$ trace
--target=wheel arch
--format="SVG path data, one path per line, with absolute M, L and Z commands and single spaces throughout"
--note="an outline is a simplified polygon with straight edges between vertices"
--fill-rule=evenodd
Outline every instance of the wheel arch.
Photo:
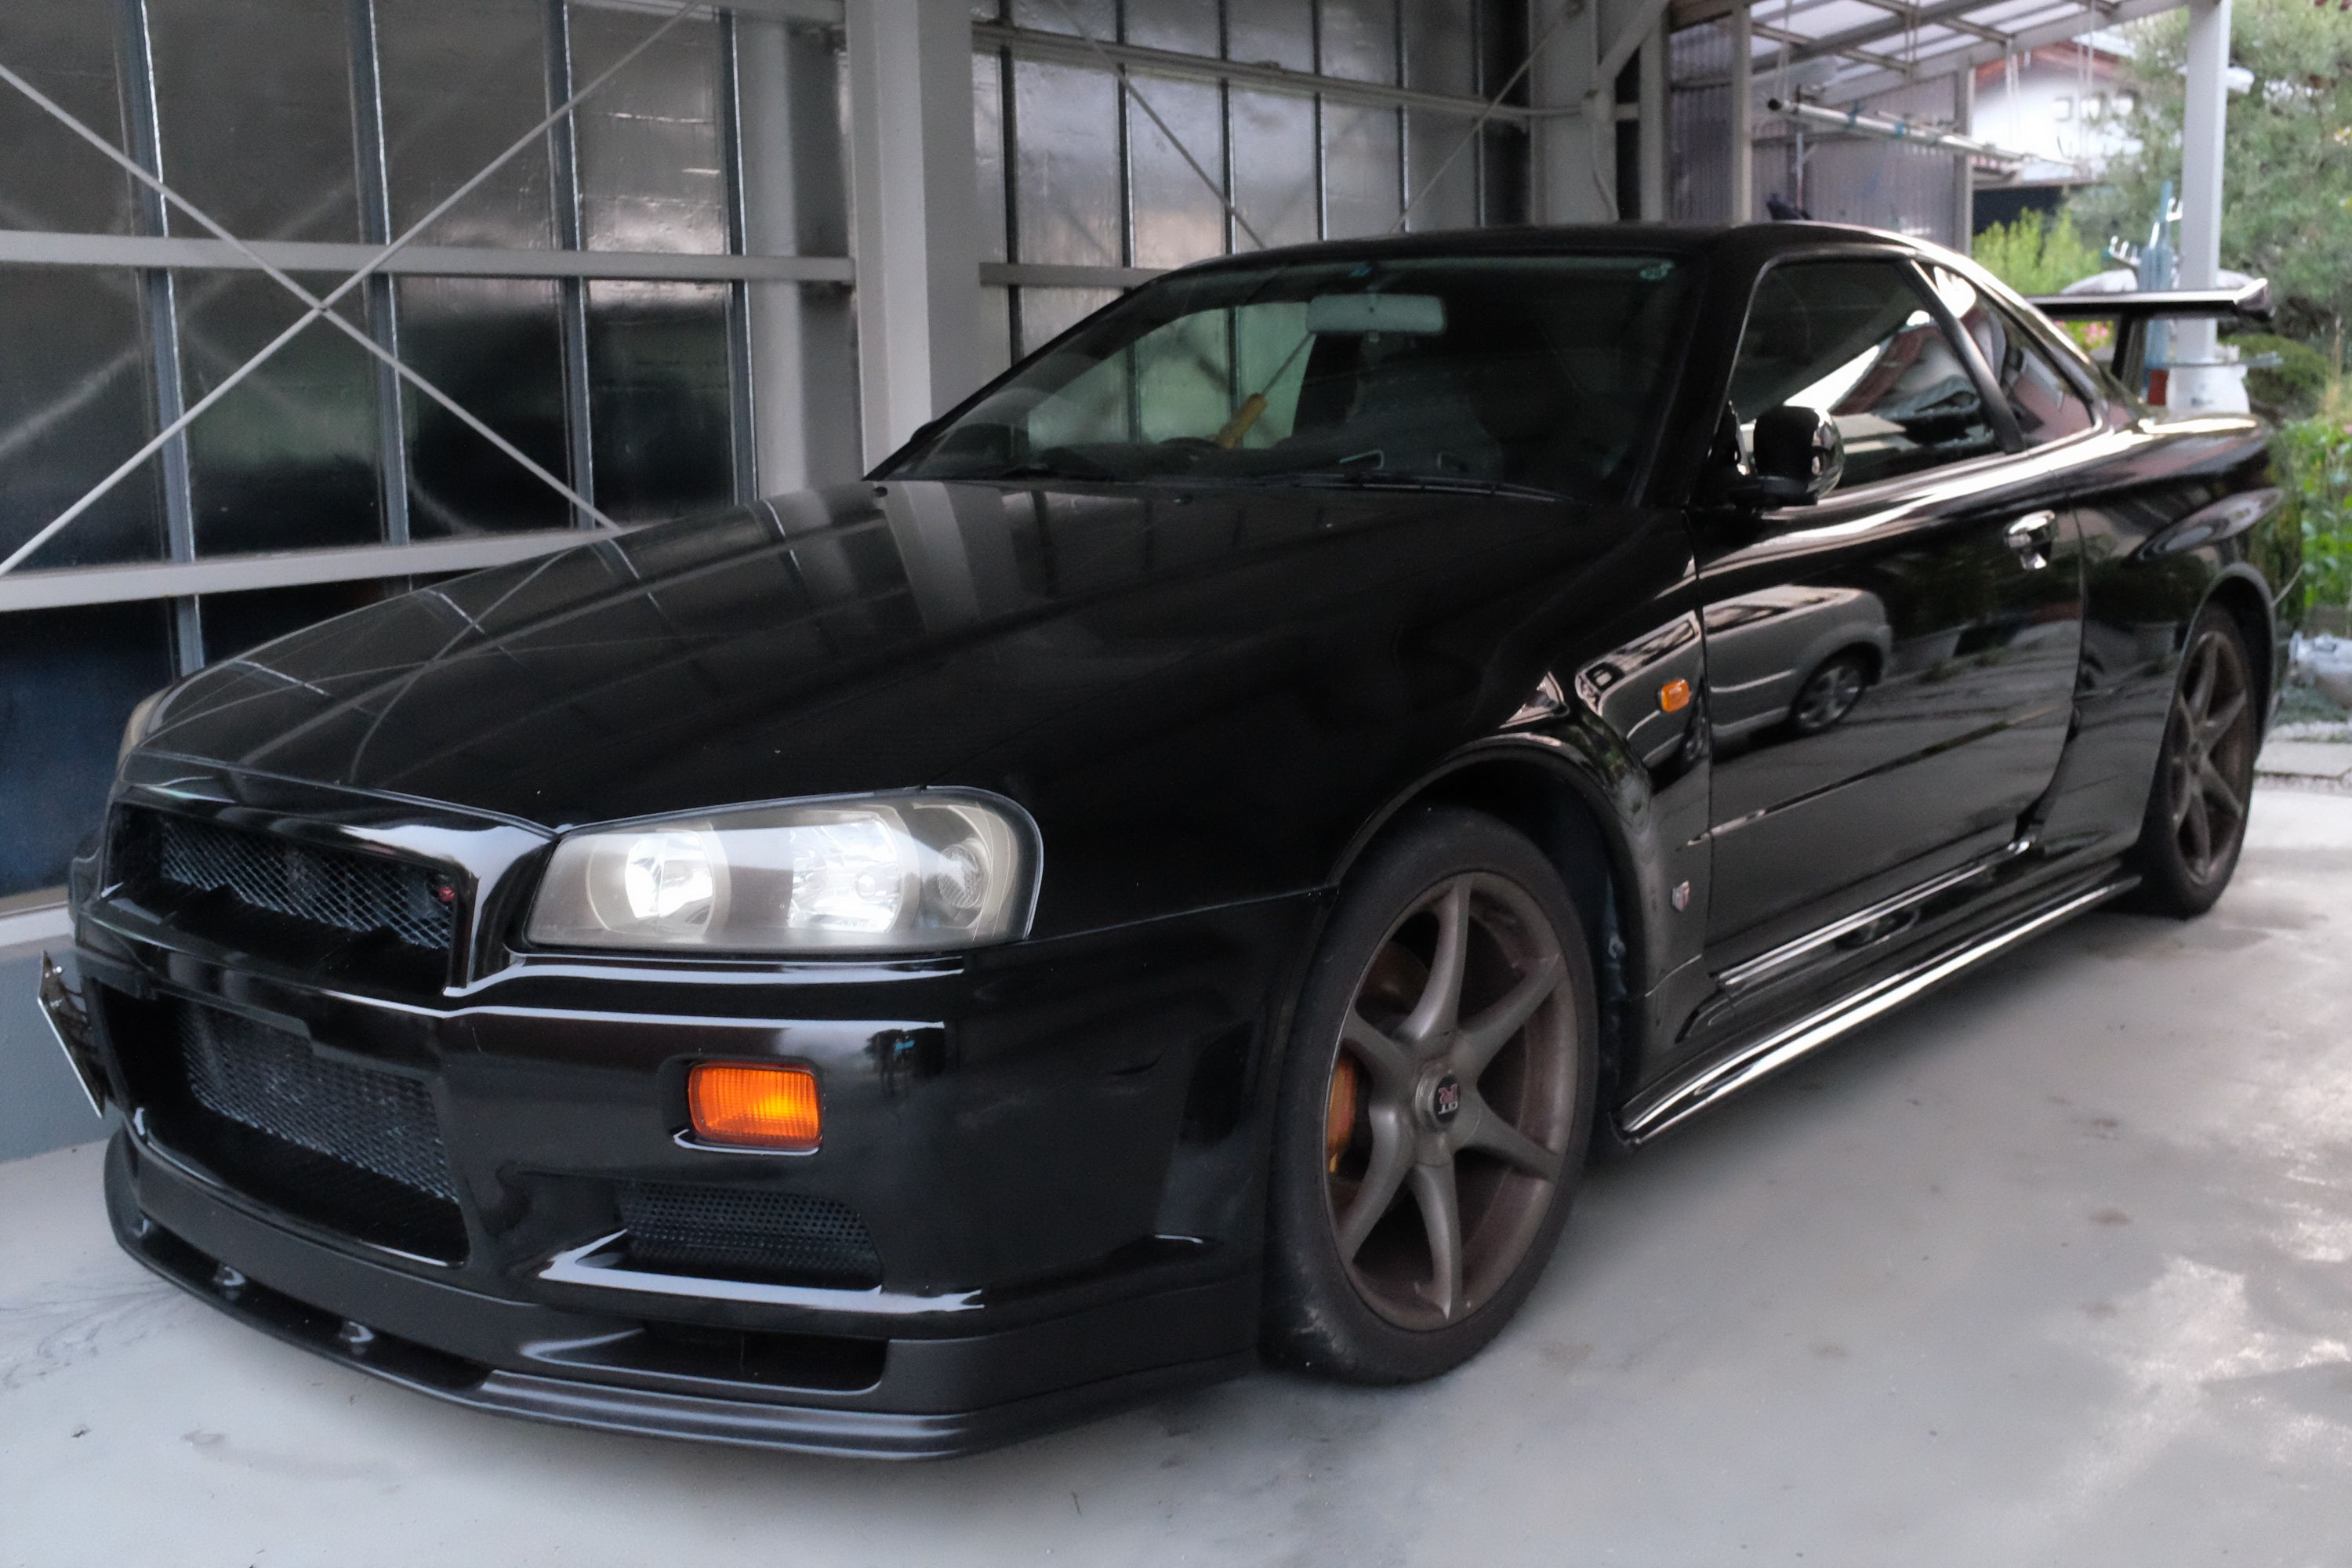
M 1595 762 L 1545 737 L 1527 736 L 1491 742 L 1462 752 L 1401 792 L 1358 832 L 1331 874 L 1334 886 L 1401 814 L 1419 805 L 1452 805 L 1485 812 L 1529 837 L 1559 872 L 1585 931 L 1600 1005 L 1602 1083 L 1600 1103 L 1608 1104 L 1631 1046 L 1626 1004 L 1647 969 L 1643 889 L 1648 882 L 1635 841 L 1613 795 L 1627 785 L 1612 785 Z M 1631 779 L 1644 776 L 1627 757 Z
M 2277 652 L 2273 606 L 2264 581 L 2251 564 L 2234 563 L 2219 574 L 2207 591 L 2205 605 L 2221 606 L 2231 616 L 2246 642 L 2250 658 L 2250 671 L 2257 684 L 2257 710 L 2263 731 L 2267 731 L 2278 689 Z

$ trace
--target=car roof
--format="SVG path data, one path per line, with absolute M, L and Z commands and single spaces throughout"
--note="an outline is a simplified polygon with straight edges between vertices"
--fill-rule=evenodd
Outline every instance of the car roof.
M 1319 262 L 1373 258 L 1439 258 L 1612 252 L 1690 257 L 1732 251 L 1757 259 L 1802 248 L 1862 243 L 1894 246 L 1922 255 L 1928 249 L 1913 237 L 1860 226 L 1799 221 L 1727 225 L 1622 223 L 1563 226 L 1536 226 L 1433 231 L 1323 241 L 1239 253 L 1190 265 L 1169 276 L 1185 276 L 1276 263 Z

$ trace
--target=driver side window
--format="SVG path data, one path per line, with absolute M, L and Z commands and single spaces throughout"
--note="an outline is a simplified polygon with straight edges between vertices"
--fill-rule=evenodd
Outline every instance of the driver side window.
M 1788 404 L 1826 412 L 1838 426 L 1845 447 L 1845 487 L 1864 485 L 1998 451 L 2001 446 L 1965 360 L 1905 266 L 1894 260 L 1828 259 L 1785 264 L 1769 270 L 1758 283 L 1732 377 L 1731 401 L 1745 439 L 1758 416 Z

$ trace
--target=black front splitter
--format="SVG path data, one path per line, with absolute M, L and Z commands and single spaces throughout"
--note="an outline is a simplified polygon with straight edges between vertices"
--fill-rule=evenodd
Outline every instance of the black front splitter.
M 746 1387 L 741 1397 L 602 1382 L 499 1367 L 398 1331 L 423 1315 L 473 1315 L 491 1337 L 563 1336 L 565 1329 L 605 1327 L 597 1321 L 425 1280 L 336 1252 L 242 1212 L 137 1148 L 126 1130 L 110 1145 L 105 1176 L 109 1215 L 119 1241 L 134 1258 L 210 1305 L 278 1339 L 388 1382 L 460 1405 L 578 1427 L 780 1450 L 885 1458 L 939 1458 L 992 1448 L 1167 1394 L 1237 1377 L 1255 1364 L 1250 1347 L 1165 1360 L 1200 1338 L 1198 1324 L 1231 1321 L 1251 1292 L 1246 1280 L 1197 1287 L 1127 1303 L 1118 1321 L 1094 1311 L 1011 1333 L 946 1342 L 933 1354 L 943 1367 L 992 1355 L 1054 1364 L 1053 1331 L 1069 1341 L 1066 1367 L 1099 1363 L 1106 1331 L 1150 1363 L 971 1409 L 894 1410 L 835 1404 L 777 1404 L 775 1389 Z M 949 1386 L 997 1379 L 949 1376 Z

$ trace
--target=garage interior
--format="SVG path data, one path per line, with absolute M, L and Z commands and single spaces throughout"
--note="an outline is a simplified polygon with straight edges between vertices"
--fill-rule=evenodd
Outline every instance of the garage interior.
M 706 1560 L 987 1562 L 1701 1560 L 2337 1561 L 2352 1547 L 2339 1478 L 2352 1455 L 2352 1048 L 2340 954 L 2352 840 L 2352 749 L 2274 746 L 2238 882 L 2215 914 L 2188 927 L 2102 912 L 2039 942 L 1669 1142 L 1597 1173 L 1540 1291 L 1493 1353 L 1436 1384 L 1376 1393 L 1264 1374 L 981 1458 L 913 1470 L 712 1450 L 488 1421 L 313 1361 L 205 1312 L 116 1252 L 100 1211 L 101 1136 L 32 1003 L 39 952 L 68 944 L 64 867 L 94 822 L 131 708 L 164 682 L 348 607 L 654 520 L 855 478 L 940 411 L 1126 288 L 1199 258 L 1327 237 L 1538 223 L 1764 220 L 1786 208 L 1967 247 L 1977 193 L 2021 162 L 1976 126 L 1978 69 L 2166 8 L 2173 0 L 79 0 L 0 14 L 0 1555 L 10 1561 L 642 1561 L 686 1544 Z M 2229 2 L 2193 0 L 2180 285 L 2218 280 Z

